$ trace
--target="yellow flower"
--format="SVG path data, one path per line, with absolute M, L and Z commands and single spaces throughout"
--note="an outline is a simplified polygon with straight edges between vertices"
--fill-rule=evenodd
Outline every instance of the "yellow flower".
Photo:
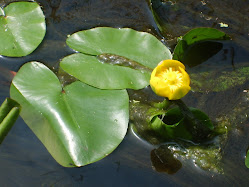
M 165 61 L 161 61 L 158 65 L 153 71 L 151 75 L 150 81 L 150 85 L 152 89 L 157 95 L 161 96 L 166 97 L 170 100 L 175 100 L 179 99 L 183 97 L 189 92 L 190 88 L 190 80 L 189 76 L 185 70 L 185 66 L 180 62 L 175 60 L 163 60 Z

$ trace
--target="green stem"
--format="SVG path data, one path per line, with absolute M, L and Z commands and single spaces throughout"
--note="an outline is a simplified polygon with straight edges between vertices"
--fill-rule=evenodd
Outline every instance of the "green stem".
M 20 106 L 17 102 L 9 98 L 6 98 L 6 99 L 3 103 L 0 108 L 0 145 L 14 124 L 19 115 L 21 107 Z
M 167 110 L 172 103 L 173 102 L 169 101 L 166 97 L 163 101 L 158 103 L 158 102 L 153 104 L 153 108 L 154 107 L 164 110 Z

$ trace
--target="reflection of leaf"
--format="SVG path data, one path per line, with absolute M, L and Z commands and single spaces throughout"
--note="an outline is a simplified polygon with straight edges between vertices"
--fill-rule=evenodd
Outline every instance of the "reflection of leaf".
M 119 29 L 103 27 L 78 32 L 72 35 L 67 40 L 67 44 L 73 49 L 89 56 L 83 55 L 73 55 L 62 60 L 61 66 L 64 70 L 87 84 L 104 89 L 116 89 L 127 88 L 140 89 L 148 85 L 149 85 L 149 79 L 150 69 L 153 69 L 161 61 L 165 59 L 171 59 L 171 54 L 168 48 L 161 43 L 156 37 L 148 33 L 135 31 L 135 30 L 127 28 Z M 126 59 L 125 62 L 110 63 L 107 61 L 99 59 L 111 55 L 118 56 L 117 60 Z M 93 63 L 103 71 L 94 71 L 92 63 Z M 81 63 L 83 64 L 84 70 L 78 69 Z M 80 73 L 80 71 L 89 72 L 86 74 Z M 96 80 L 97 76 L 101 76 L 97 82 Z M 122 75 L 122 78 L 118 77 Z
M 1 143 L 10 130 L 14 124 L 19 115 L 21 109 L 19 104 L 15 101 L 9 98 L 7 98 L 2 104 L 0 108 L 0 143 Z
M 1 16 L 1 12 L 0 15 L 0 54 L 6 56 L 16 57 L 25 56 L 29 54 L 34 51 L 44 38 L 45 33 L 46 29 L 45 22 L 45 17 L 40 7 L 37 3 L 33 2 L 14 2 L 5 7 L 2 13 L 5 16 Z
M 175 158 L 172 152 L 166 145 L 163 145 L 158 148 L 151 151 L 151 160 L 152 164 L 156 171 L 161 172 L 165 172 L 169 174 L 175 174 L 182 166 L 181 162 Z
M 111 153 L 115 149 L 125 136 L 127 130 L 128 120 L 128 96 L 126 90 L 102 90 L 91 87 L 78 81 L 62 88 L 58 78 L 46 67 L 40 63 L 36 62 L 32 62 L 24 65 L 19 71 L 15 77 L 11 86 L 11 97 L 15 99 L 21 104 L 22 108 L 21 116 L 24 120 L 45 146 L 57 162 L 66 167 L 82 166 L 96 161 Z
M 177 45 L 174 50 L 173 59 L 178 60 L 184 63 L 185 64 L 192 63 L 188 66 L 193 66 L 199 64 L 218 52 L 222 47 L 223 46 L 219 47 L 220 43 L 215 42 L 211 42 L 211 41 L 218 40 L 226 40 L 231 38 L 223 32 L 220 31 L 216 29 L 210 28 L 195 28 L 190 31 L 183 36 L 179 41 Z M 194 55 L 192 55 L 192 58 L 196 61 L 201 61 L 199 62 L 195 62 L 193 65 L 188 54 L 190 52 L 192 53 L 190 54 L 196 54 L 198 57 L 198 52 L 199 54 L 201 49 L 201 53 L 205 54 L 205 57 L 201 56 L 196 59 Z M 210 54 L 210 48 L 212 49 Z M 205 52 L 206 51 L 207 55 Z

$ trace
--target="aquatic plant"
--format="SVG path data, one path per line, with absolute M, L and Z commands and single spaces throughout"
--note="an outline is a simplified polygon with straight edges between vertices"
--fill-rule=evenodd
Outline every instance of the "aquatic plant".
M 0 133 L 2 141 L 22 108 L 21 115 L 25 122 L 41 141 L 57 162 L 66 167 L 77 167 L 86 165 L 99 160 L 110 154 L 120 143 L 126 134 L 129 120 L 134 124 L 133 129 L 140 136 L 152 144 L 160 144 L 174 141 L 180 143 L 193 142 L 185 146 L 185 150 L 192 150 L 191 154 L 196 156 L 200 148 L 194 146 L 223 133 L 218 133 L 215 126 L 205 113 L 195 108 L 187 107 L 181 99 L 190 91 L 190 79 L 188 74 L 185 70 L 185 66 L 193 66 L 190 53 L 194 46 L 208 40 L 218 40 L 229 39 L 225 33 L 212 28 L 196 28 L 180 38 L 172 56 L 170 50 L 154 36 L 145 32 L 140 32 L 127 28 L 121 29 L 104 27 L 100 27 L 74 33 L 69 36 L 66 42 L 69 47 L 77 52 L 64 58 L 60 62 L 60 72 L 64 72 L 63 79 L 60 73 L 56 75 L 47 67 L 41 63 L 34 61 L 26 63 L 22 66 L 13 80 L 10 90 L 11 98 L 15 100 L 20 104 L 14 104 L 3 116 L 9 115 L 14 107 L 15 112 L 6 123 L 8 128 L 2 131 L 0 123 Z M 31 2 L 23 3 L 11 4 L 5 8 L 0 10 L 0 32 L 10 39 L 0 44 L 0 54 L 7 56 L 26 56 L 36 49 L 44 37 L 46 28 L 44 16 L 38 4 Z M 126 89 L 139 90 L 149 85 L 157 95 L 167 98 L 161 103 L 143 103 L 143 98 L 139 101 L 129 100 Z M 12 12 L 12 6 L 20 10 L 20 27 L 14 28 L 10 15 L 17 16 L 18 11 Z M 219 149 L 214 149 L 205 148 L 205 159 L 212 152 L 212 158 L 216 157 L 220 158 Z M 25 23 L 24 15 L 25 11 L 32 12 L 34 16 L 27 15 L 32 19 Z M 216 166 L 207 163 L 204 168 L 216 170 Z M 27 26 L 37 37 L 31 34 L 29 39 L 26 28 Z M 194 78 L 194 82 L 198 82 L 198 73 Z M 70 81 L 66 82 L 64 77 L 70 77 Z M 16 32 L 9 32 L 10 28 Z M 34 25 L 28 25 L 33 21 Z M 6 111 L 1 108 L 1 112 Z M 146 134 L 149 130 L 150 135 Z

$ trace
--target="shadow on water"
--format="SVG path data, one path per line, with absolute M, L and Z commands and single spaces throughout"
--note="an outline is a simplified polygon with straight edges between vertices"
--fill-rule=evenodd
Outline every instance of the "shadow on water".
M 124 140 L 114 152 L 104 159 L 95 163 L 79 168 L 64 168 L 57 164 L 20 117 L 17 122 L 0 147 L 0 182 L 6 186 L 108 186 L 205 186 L 216 186 L 235 185 L 246 186 L 249 182 L 248 177 L 249 171 L 244 165 L 244 158 L 248 145 L 245 140 L 249 138 L 248 101 L 249 95 L 244 91 L 249 88 L 248 78 L 243 84 L 235 85 L 219 92 L 213 90 L 207 85 L 204 90 L 192 91 L 184 99 L 187 105 L 198 108 L 207 113 L 212 120 L 228 122 L 234 126 L 228 136 L 228 140 L 223 148 L 224 158 L 222 162 L 225 174 L 216 174 L 202 170 L 193 164 L 191 160 L 185 159 L 175 160 L 169 152 L 161 150 L 160 146 L 156 147 L 140 139 L 130 130 Z M 185 57 L 189 64 L 188 68 L 191 74 L 212 70 L 210 77 L 214 78 L 220 71 L 233 72 L 242 67 L 248 67 L 249 52 L 247 47 L 249 39 L 248 37 L 249 29 L 247 25 L 249 16 L 245 16 L 248 10 L 245 5 L 248 1 L 239 0 L 233 1 L 229 0 L 221 1 L 199 1 L 195 0 L 181 1 L 151 1 L 158 4 L 153 4 L 154 11 L 161 20 L 156 21 L 163 24 L 161 32 L 166 38 L 162 38 L 151 13 L 148 1 L 143 0 L 41 0 L 37 2 L 41 5 L 46 17 L 47 31 L 44 41 L 33 53 L 25 57 L 17 58 L 0 57 L 0 82 L 1 86 L 0 99 L 1 103 L 9 95 L 8 91 L 11 78 L 11 72 L 16 72 L 26 61 L 39 61 L 45 64 L 56 72 L 61 58 L 74 52 L 65 43 L 67 36 L 77 31 L 88 29 L 99 26 L 122 27 L 129 27 L 137 30 L 149 32 L 164 40 L 173 48 L 176 43 L 176 38 L 192 28 L 199 26 L 218 27 L 232 36 L 235 42 L 208 43 L 193 47 L 190 52 L 211 46 L 212 50 L 208 55 L 201 51 L 200 59 L 192 62 L 190 57 Z M 150 87 L 140 91 L 133 92 L 133 98 L 143 98 L 144 100 L 157 99 L 150 89 Z M 229 28 L 220 28 L 220 22 L 228 23 Z M 0 7 L 13 1 L 7 0 L 1 0 Z M 175 167 L 167 163 L 169 157 L 173 162 Z M 201 83 L 207 81 L 204 77 Z M 159 163 L 163 161 L 163 166 Z

